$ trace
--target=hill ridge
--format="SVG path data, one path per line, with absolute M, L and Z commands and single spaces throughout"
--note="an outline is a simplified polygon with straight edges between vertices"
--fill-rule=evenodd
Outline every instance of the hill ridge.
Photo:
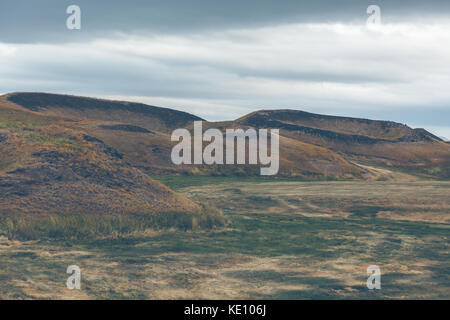
M 24 93 L 16 92 L 0 97 L 0 102 L 5 100 L 28 112 L 44 117 L 54 117 L 46 119 L 52 124 L 53 119 L 78 119 L 71 126 L 76 126 L 88 136 L 102 141 L 107 149 L 123 156 L 123 160 L 151 175 L 172 174 L 233 175 L 254 175 L 258 172 L 251 165 L 239 166 L 174 165 L 170 160 L 171 150 L 174 144 L 170 139 L 171 132 L 177 128 L 186 128 L 191 131 L 193 121 L 200 120 L 204 121 L 204 129 L 215 127 L 222 130 L 229 128 L 280 128 L 280 175 L 308 178 L 339 178 L 364 179 L 378 176 L 381 171 L 366 169 L 379 166 L 393 170 L 401 170 L 433 178 L 450 176 L 450 153 L 449 144 L 424 129 L 418 128 L 413 129 L 406 125 L 391 121 L 317 114 L 305 111 L 289 109 L 263 109 L 253 112 L 231 121 L 209 122 L 189 113 L 131 102 L 42 93 Z M 28 121 L 23 121 L 21 125 L 26 125 Z

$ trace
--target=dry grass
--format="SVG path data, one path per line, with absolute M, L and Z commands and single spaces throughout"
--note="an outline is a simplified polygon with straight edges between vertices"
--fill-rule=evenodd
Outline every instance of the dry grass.
M 47 240 L 22 242 L 0 239 L 0 291 L 5 299 L 232 299 L 302 299 L 319 298 L 324 299 L 360 298 L 365 299 L 446 298 L 450 296 L 448 241 L 450 234 L 448 220 L 448 197 L 449 183 L 426 181 L 410 183 L 352 182 L 307 183 L 303 182 L 226 182 L 201 186 L 197 185 L 180 189 L 183 193 L 203 202 L 212 202 L 219 206 L 231 222 L 227 228 L 204 232 L 182 232 L 174 230 L 146 231 L 137 232 L 121 237 L 105 237 L 83 241 L 63 241 Z M 65 288 L 66 268 L 73 263 L 82 268 L 82 291 L 72 291 Z M 379 265 L 382 272 L 382 291 L 370 291 L 365 287 L 366 269 L 371 264 Z M 392 217 L 379 217 L 386 212 L 377 210 L 389 206 L 394 214 L 422 208 L 421 222 L 394 221 Z M 426 223 L 435 215 L 440 216 L 439 223 Z
M 192 198 L 206 199 L 210 202 L 236 210 L 244 208 L 253 212 L 276 212 L 307 216 L 347 217 L 364 213 L 372 208 L 376 217 L 397 220 L 445 223 L 450 223 L 450 202 L 448 198 L 450 183 L 443 181 L 426 181 L 417 179 L 413 181 L 396 182 L 388 181 L 377 181 L 365 182 L 361 181 L 295 182 L 268 182 L 251 184 L 236 182 L 224 184 L 210 185 L 208 189 L 201 187 L 190 187 L 182 190 Z

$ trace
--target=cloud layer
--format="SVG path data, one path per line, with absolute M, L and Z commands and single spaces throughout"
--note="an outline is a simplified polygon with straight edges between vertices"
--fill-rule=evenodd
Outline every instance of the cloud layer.
M 231 119 L 260 108 L 293 108 L 316 112 L 381 119 L 387 119 L 429 128 L 439 135 L 449 135 L 450 104 L 450 18 L 437 13 L 437 6 L 428 6 L 425 11 L 435 19 L 412 18 L 417 10 L 407 10 L 398 2 L 391 2 L 391 13 L 408 12 L 411 18 L 396 21 L 393 13 L 377 30 L 369 30 L 365 25 L 365 5 L 344 0 L 347 6 L 297 7 L 298 1 L 287 1 L 278 7 L 270 1 L 261 1 L 261 7 L 255 7 L 253 12 L 249 1 L 239 7 L 237 2 L 214 5 L 209 2 L 194 1 L 191 7 L 181 5 L 173 14 L 168 13 L 167 2 L 152 2 L 155 10 L 142 10 L 141 14 L 159 12 L 179 23 L 165 30 L 161 21 L 139 24 L 139 20 L 132 19 L 133 14 L 139 16 L 136 9 L 123 8 L 123 14 L 130 14 L 129 24 L 118 21 L 116 27 L 104 27 L 86 37 L 65 30 L 66 37 L 39 41 L 29 41 L 17 31 L 16 41 L 9 41 L 0 34 L 0 89 L 2 93 L 14 91 L 45 91 L 116 98 L 172 107 L 190 112 L 211 120 Z M 209 15 L 193 24 L 184 21 L 201 16 L 196 8 Z M 362 19 L 345 20 L 354 10 L 358 10 Z M 42 34 L 52 35 L 45 24 L 36 28 Z M 336 22 L 318 20 L 334 14 Z M 154 24 L 161 26 L 150 32 L 143 32 Z M 83 9 L 83 19 L 91 13 Z M 223 9 L 222 21 L 216 19 Z M 119 2 L 111 1 L 113 9 Z M 192 27 L 183 29 L 184 23 Z M 299 17 L 299 22 L 291 22 Z

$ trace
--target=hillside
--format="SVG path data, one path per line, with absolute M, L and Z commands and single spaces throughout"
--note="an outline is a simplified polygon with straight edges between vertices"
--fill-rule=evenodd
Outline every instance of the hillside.
M 0 220 L 7 218 L 19 228 L 20 223 L 32 221 L 38 222 L 45 218 L 50 221 L 56 217 L 69 217 L 75 219 L 88 217 L 114 217 L 114 222 L 122 223 L 137 216 L 154 222 L 154 227 L 175 227 L 181 223 L 182 227 L 191 228 L 194 218 L 199 225 L 209 219 L 208 225 L 212 226 L 221 222 L 221 218 L 214 212 L 209 213 L 200 205 L 178 194 L 150 177 L 124 160 L 121 153 L 98 138 L 90 135 L 83 127 L 80 121 L 54 115 L 45 115 L 36 111 L 24 110 L 1 96 L 0 106 Z
M 204 130 L 211 127 L 223 130 L 230 128 L 280 128 L 280 167 L 279 176 L 312 179 L 388 179 L 407 178 L 411 175 L 432 178 L 450 178 L 450 145 L 423 129 L 413 129 L 403 124 L 393 122 L 322 115 L 293 110 L 263 110 L 254 112 L 233 121 L 203 123 Z M 228 175 L 246 176 L 259 174 L 259 165 L 219 166 L 173 165 L 170 160 L 171 150 L 174 144 L 170 140 L 170 133 L 176 128 L 185 127 L 192 131 L 192 122 L 201 118 L 188 113 L 136 103 L 113 101 L 63 95 L 32 93 L 13 93 L 3 97 L 3 101 L 12 107 L 34 115 L 39 115 L 43 119 L 61 119 L 72 124 L 72 130 L 81 130 L 85 134 L 98 140 L 121 155 L 124 162 L 150 175 L 175 174 Z
M 352 163 L 368 164 L 388 168 L 394 170 L 400 170 L 430 177 L 450 178 L 450 150 L 449 145 L 437 137 L 423 129 L 413 129 L 405 125 L 389 121 L 381 121 L 344 117 L 329 116 L 291 110 L 264 110 L 252 113 L 235 121 L 236 125 L 244 125 L 259 128 L 280 128 L 281 135 L 313 145 L 320 146 L 337 153 Z
M 66 118 L 85 119 L 108 121 L 116 121 L 120 122 L 124 120 L 128 123 L 132 123 L 142 127 L 164 132 L 169 132 L 176 128 L 185 126 L 194 121 L 203 119 L 196 116 L 183 112 L 170 109 L 151 106 L 139 103 L 106 100 L 66 95 L 62 95 L 41 93 L 13 93 L 6 96 L 7 100 L 28 110 L 37 112 L 41 114 L 61 116 Z

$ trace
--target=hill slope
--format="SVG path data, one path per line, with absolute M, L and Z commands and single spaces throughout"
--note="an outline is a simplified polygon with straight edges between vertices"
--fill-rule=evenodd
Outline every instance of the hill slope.
M 37 219 L 56 216 L 104 217 L 129 218 L 135 215 L 146 215 L 150 218 L 160 214 L 169 213 L 174 225 L 168 220 L 165 227 L 175 227 L 178 218 L 171 214 L 177 213 L 184 221 L 195 218 L 197 222 L 210 218 L 209 224 L 221 223 L 221 218 L 213 212 L 214 217 L 209 215 L 202 206 L 167 188 L 124 160 L 122 154 L 96 137 L 90 135 L 83 127 L 82 121 L 51 115 L 46 115 L 11 104 L 5 97 L 0 98 L 0 219 L 13 218 Z
M 72 118 L 111 121 L 119 121 L 126 120 L 127 123 L 133 123 L 144 128 L 151 128 L 158 131 L 167 132 L 179 127 L 187 125 L 193 121 L 202 120 L 201 118 L 184 112 L 170 109 L 151 106 L 139 103 L 106 100 L 66 95 L 39 93 L 13 93 L 6 96 L 7 100 L 29 110 L 49 115 L 53 115 Z
M 281 135 L 332 150 L 352 162 L 367 163 L 389 167 L 393 169 L 401 169 L 436 177 L 450 177 L 449 165 L 450 161 L 450 149 L 444 141 L 423 129 L 413 129 L 405 125 L 389 121 L 381 121 L 343 117 L 319 115 L 300 111 L 286 110 L 265 110 L 252 113 L 237 120 L 237 124 L 260 128 L 269 127 L 280 128 Z
M 204 129 L 212 127 L 224 130 L 228 128 L 280 128 L 280 176 L 314 179 L 330 178 L 371 179 L 402 177 L 407 176 L 403 172 L 429 177 L 442 178 L 450 178 L 450 149 L 448 143 L 422 129 L 413 129 L 405 125 L 393 122 L 322 115 L 293 110 L 260 110 L 233 121 L 219 122 L 203 122 Z M 176 128 L 185 127 L 192 131 L 192 122 L 201 118 L 187 113 L 139 104 L 60 95 L 33 93 L 13 93 L 2 98 L 17 108 L 43 116 L 69 120 L 88 135 L 100 140 L 123 156 L 123 160 L 132 166 L 152 175 L 181 173 L 211 175 L 259 175 L 259 166 L 242 165 L 236 166 L 196 166 L 192 165 L 174 166 L 170 160 L 170 153 L 174 144 L 170 140 L 170 133 Z

